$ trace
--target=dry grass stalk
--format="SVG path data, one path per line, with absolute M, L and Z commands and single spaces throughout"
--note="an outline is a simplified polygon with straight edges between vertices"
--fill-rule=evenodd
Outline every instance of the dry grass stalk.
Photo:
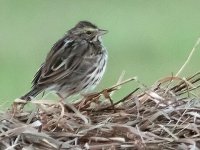
M 67 149 L 72 150 L 80 150 L 123 149 L 129 150 L 140 149 L 140 150 L 147 149 L 198 149 L 200 146 L 200 106 L 199 99 L 193 92 L 199 87 L 200 73 L 198 73 L 189 78 L 185 79 L 177 77 L 167 77 L 158 81 L 148 89 L 139 88 L 135 90 L 116 103 L 112 102 L 110 95 L 113 91 L 119 92 L 118 87 L 134 79 L 133 78 L 125 81 L 103 91 L 86 96 L 80 101 L 69 104 L 64 104 L 45 100 L 31 101 L 30 103 L 38 108 L 31 111 L 28 111 L 19 106 L 24 105 L 24 101 L 17 100 L 13 105 L 12 110 L 0 114 L 0 149 L 13 150 L 50 150 L 63 150 Z M 170 88 L 169 84 L 174 86 Z

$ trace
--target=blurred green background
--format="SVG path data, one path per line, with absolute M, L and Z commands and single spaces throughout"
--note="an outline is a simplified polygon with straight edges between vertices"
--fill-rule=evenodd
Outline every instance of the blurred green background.
M 167 0 L 128 0 L 124 1 L 120 0 L 36 0 L 0 0 L 0 93 L 0 101 L 4 103 L 12 101 L 29 90 L 31 86 L 31 81 L 38 68 L 45 58 L 47 53 L 55 42 L 64 35 L 66 31 L 74 26 L 79 20 L 88 20 L 94 23 L 100 27 L 109 30 L 109 34 L 104 37 L 104 44 L 107 48 L 109 52 L 109 60 L 106 73 L 101 83 L 98 87 L 99 90 L 112 85 L 117 81 L 122 71 L 126 71 L 125 79 L 134 76 L 138 76 L 139 80 L 147 85 L 150 85 L 162 77 L 168 76 L 177 72 L 186 59 L 190 51 L 200 35 L 200 0 L 175 0 L 171 1 Z M 181 75 L 184 76 L 190 75 L 200 70 L 200 53 L 198 48 L 191 60 Z M 132 82 L 125 86 L 120 93 L 114 97 L 118 99 L 134 89 L 136 83 Z

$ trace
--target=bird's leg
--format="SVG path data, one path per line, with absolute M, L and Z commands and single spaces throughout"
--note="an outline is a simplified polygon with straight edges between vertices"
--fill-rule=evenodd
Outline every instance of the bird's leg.
M 45 93 L 45 91 L 43 91 L 42 94 L 42 99 L 44 97 Z
M 64 107 L 65 109 L 65 104 L 64 100 L 65 98 L 59 93 L 56 94 L 59 96 L 60 100 L 59 99 L 59 104 L 63 110 Z
M 59 116 L 58 121 L 62 118 L 63 118 L 65 111 L 66 110 L 65 107 L 64 99 L 66 99 L 59 93 L 56 94 L 60 97 L 59 104 L 61 108 L 60 118 Z
M 60 93 L 56 93 L 59 97 L 60 98 L 59 102 L 64 104 L 64 99 L 65 99 Z

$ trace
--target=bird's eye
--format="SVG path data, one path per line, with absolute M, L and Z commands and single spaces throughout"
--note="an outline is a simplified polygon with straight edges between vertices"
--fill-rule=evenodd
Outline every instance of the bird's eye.
M 93 33 L 90 31 L 86 31 L 87 36 L 88 35 L 91 35 Z

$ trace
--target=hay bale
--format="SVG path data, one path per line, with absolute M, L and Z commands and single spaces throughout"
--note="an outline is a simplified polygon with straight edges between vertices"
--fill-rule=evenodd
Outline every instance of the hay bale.
M 147 149 L 151 150 L 168 149 L 198 149 L 200 146 L 200 110 L 199 97 L 193 93 L 200 86 L 198 83 L 200 79 L 200 72 L 191 77 L 186 79 L 175 77 L 167 77 L 157 82 L 149 88 L 145 88 L 141 86 L 126 96 L 121 100 L 117 102 L 112 101 L 110 94 L 113 91 L 120 92 L 118 86 L 133 79 L 131 79 L 122 83 L 97 93 L 86 96 L 79 101 L 72 104 L 60 102 L 55 102 L 48 100 L 35 100 L 27 103 L 37 107 L 32 110 L 27 110 L 23 107 L 27 102 L 16 100 L 13 105 L 12 109 L 0 114 L 0 149 L 29 150 L 58 150 L 82 150 L 121 149 L 132 150 L 137 149 L 142 150 Z

